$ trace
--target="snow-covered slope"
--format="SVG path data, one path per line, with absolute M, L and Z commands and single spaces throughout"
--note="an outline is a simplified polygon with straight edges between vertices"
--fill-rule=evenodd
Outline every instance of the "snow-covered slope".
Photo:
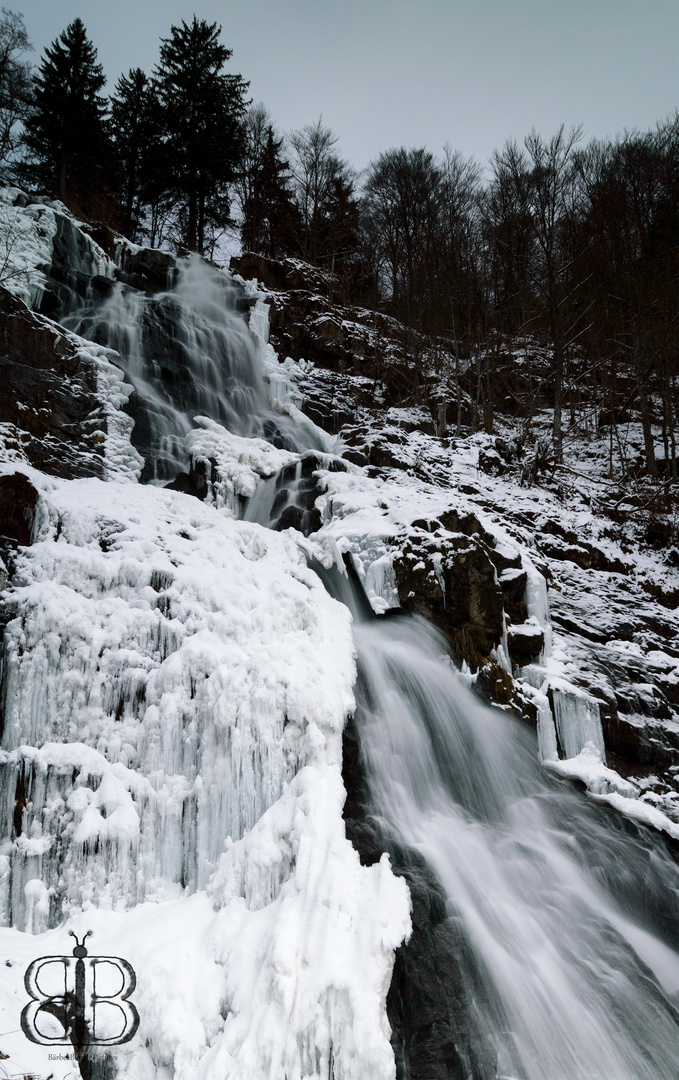
M 4 584 L 3 726 L 0 753 L 0 947 L 5 963 L 0 998 L 0 1048 L 13 1068 L 63 1080 L 74 1067 L 26 1041 L 16 1020 L 25 1001 L 23 971 L 37 955 L 69 952 L 68 932 L 92 930 L 91 952 L 124 956 L 137 971 L 138 1037 L 96 1067 L 110 1080 L 394 1080 L 396 1064 L 386 1005 L 395 951 L 411 932 L 410 891 L 382 851 L 413 848 L 446 886 L 435 930 L 417 908 L 412 923 L 439 943 L 448 981 L 468 963 L 473 971 L 454 1008 L 484 1021 L 491 1057 L 474 1078 L 515 1071 L 542 1080 L 576 1080 L 563 1069 L 585 1060 L 576 1045 L 579 1019 L 590 1024 L 577 992 L 586 983 L 593 1011 L 588 1054 L 606 1080 L 634 1077 L 646 1032 L 660 1031 L 662 1080 L 668 1080 L 664 1039 L 674 1017 L 673 950 L 585 875 L 580 880 L 578 835 L 561 845 L 560 807 L 600 852 L 610 838 L 601 824 L 560 796 L 553 775 L 584 782 L 591 796 L 655 830 L 648 844 L 660 909 L 669 911 L 660 833 L 679 834 L 673 794 L 629 772 L 609 746 L 614 722 L 604 648 L 627 674 L 654 667 L 674 686 L 676 616 L 668 607 L 660 626 L 650 586 L 666 587 L 672 572 L 606 534 L 602 517 L 557 489 L 523 487 L 488 436 L 442 440 L 421 405 L 389 408 L 372 378 L 340 379 L 352 417 L 349 450 L 313 422 L 323 418 L 318 387 L 331 385 L 308 362 L 280 361 L 268 344 L 264 294 L 194 260 L 181 265 L 176 286 L 152 296 L 130 292 L 118 268 L 59 206 L 12 195 L 3 204 L 21 216 L 23 263 L 14 292 L 38 306 L 53 284 L 48 257 L 67 234 L 81 255 L 61 311 L 81 333 L 120 343 L 121 354 L 73 335 L 67 339 L 97 370 L 93 391 L 108 421 L 100 443 L 104 469 L 72 480 L 35 470 L 22 452 L 23 438 L 14 425 L 0 468 L 0 498 L 26 500 L 10 507 Z M 363 633 L 363 711 L 379 721 L 380 766 L 391 792 L 376 824 L 378 849 L 369 860 L 346 839 L 341 735 L 354 709 L 355 651 L 348 609 L 328 595 L 312 565 L 361 600 L 345 572 L 344 555 L 377 614 L 405 606 L 437 621 L 464 662 L 462 676 L 538 731 L 470 703 L 435 637 L 408 622 L 399 663 L 378 660 L 388 633 Z M 605 990 L 577 971 L 573 942 L 586 931 L 588 964 L 611 972 Z M 645 1019 L 621 1050 L 606 1016 L 633 1016 Z M 473 1022 L 456 1016 L 455 1062 L 465 1061 Z M 505 863 L 532 884 L 505 903 Z M 574 874 L 565 930 L 555 916 L 559 892 Z M 132 440 L 165 462 L 147 461 L 144 485 Z M 629 629 L 618 632 L 628 595 L 637 607 Z M 513 999 L 504 949 L 524 991 Z M 418 773 L 429 736 L 444 741 Z M 542 1076 L 535 1047 L 556 1047 Z M 410 1046 L 428 1045 L 423 1026 L 405 1034 Z M 669 755 L 673 717 L 658 717 Z M 633 693 L 650 701 L 655 692 L 638 677 Z M 128 401 L 137 401 L 137 428 L 132 432 Z M 600 860 L 613 880 L 614 853 Z M 172 490 L 158 486 L 171 467 Z M 639 867 L 648 848 L 633 848 Z
M 388 857 L 365 868 L 344 833 L 341 740 L 345 719 L 353 708 L 354 654 L 348 610 L 328 596 L 293 537 L 233 519 L 238 495 L 251 495 L 259 479 L 297 456 L 256 440 L 238 439 L 206 419 L 196 428 L 186 454 L 211 454 L 216 429 L 228 449 L 219 462 L 231 461 L 231 495 L 204 505 L 188 494 L 135 484 L 135 472 L 119 463 L 139 458 L 129 444 L 130 420 L 122 413 L 103 449 L 108 479 L 63 480 L 37 472 L 22 456 L 20 439 L 6 449 L 1 475 L 22 474 L 37 492 L 30 547 L 7 548 L 12 582 L 4 598 L 3 726 L 0 756 L 0 949 L 5 965 L 0 994 L 0 1048 L 12 1070 L 58 1078 L 72 1074 L 73 1065 L 26 1041 L 17 1021 L 25 1000 L 23 970 L 39 954 L 70 953 L 68 932 L 92 930 L 91 953 L 123 955 L 136 969 L 140 1033 L 132 1045 L 116 1050 L 116 1077 L 237 1078 L 392 1078 L 395 1070 L 385 1006 L 395 948 L 410 931 L 409 898 L 405 881 L 392 875 Z M 97 390 L 103 405 L 118 410 L 131 388 L 114 395 L 108 371 L 123 385 L 114 353 L 82 342 L 102 368 Z M 13 277 L 16 293 L 39 304 L 42 271 Z M 60 208 L 17 208 L 12 220 L 51 225 Z M 38 261 L 49 266 L 50 230 Z M 19 254 L 30 262 L 27 242 Z

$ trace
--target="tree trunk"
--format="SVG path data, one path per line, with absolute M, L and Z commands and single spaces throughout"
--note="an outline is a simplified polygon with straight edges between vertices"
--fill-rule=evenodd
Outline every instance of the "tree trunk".
M 198 202 L 198 224 L 197 251 L 203 256 L 205 248 L 205 193 L 201 185 L 201 189 Z
M 187 237 L 187 246 L 190 251 L 196 251 L 197 247 L 197 198 L 195 188 L 189 191 L 189 213 Z
M 67 162 L 67 160 L 65 156 L 61 158 L 59 163 L 58 176 L 58 194 L 61 201 L 66 201 Z
M 657 477 L 658 473 L 653 441 L 651 411 L 650 404 L 646 390 L 639 354 L 639 345 L 638 338 L 635 333 L 634 348 L 634 368 L 639 396 L 642 427 L 644 439 L 645 455 L 647 472 L 650 476 Z
M 676 425 L 677 415 L 675 389 L 673 386 L 673 380 L 670 376 L 668 380 L 669 404 L 670 426 L 671 456 L 670 474 L 672 478 L 676 480 L 678 475 L 677 470 L 676 435 Z
M 136 190 L 136 172 L 133 166 L 130 172 L 127 194 L 125 217 L 124 234 L 134 243 L 137 237 L 133 234 L 132 222 L 134 201 Z
M 553 344 L 554 411 L 553 416 L 553 440 L 555 461 L 559 464 L 563 462 L 563 441 L 562 426 L 564 358 L 563 353 L 563 344 L 556 296 L 552 294 L 550 305 L 551 324 Z

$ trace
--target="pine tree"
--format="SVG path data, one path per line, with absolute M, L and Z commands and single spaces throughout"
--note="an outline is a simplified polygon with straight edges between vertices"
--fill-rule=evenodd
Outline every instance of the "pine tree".
M 290 179 L 288 162 L 281 158 L 282 138 L 276 139 L 272 126 L 268 125 L 260 160 L 251 179 L 250 193 L 243 206 L 243 220 L 241 228 L 241 238 L 244 249 L 258 252 L 272 258 L 280 258 L 286 255 L 290 245 L 295 208 L 289 185 Z
M 156 74 L 159 95 L 165 118 L 167 159 L 169 166 L 169 184 L 183 211 L 184 240 L 188 249 L 203 252 L 206 240 L 206 231 L 210 225 L 226 225 L 229 219 L 228 185 L 234 178 L 242 140 L 242 118 L 246 108 L 245 95 L 248 85 L 239 75 L 223 74 L 223 67 L 233 53 L 219 42 L 221 27 L 193 17 L 193 23 L 171 27 L 171 37 L 162 40 L 160 59 Z
M 129 70 L 129 76 L 120 76 L 111 103 L 111 128 L 118 171 L 118 188 L 123 201 L 122 227 L 125 235 L 134 241 L 137 237 L 144 207 L 154 203 L 161 194 L 166 170 L 165 149 L 162 141 L 163 121 L 156 86 L 140 68 Z
M 97 52 L 88 38 L 82 21 L 77 17 L 45 51 L 38 76 L 34 80 L 35 111 L 26 120 L 26 144 L 34 158 L 29 172 L 32 179 L 65 199 L 72 195 L 84 197 L 92 190 L 94 175 L 102 170 L 107 151 L 106 114 L 106 99 L 99 95 L 106 82 L 101 64 L 96 63 Z

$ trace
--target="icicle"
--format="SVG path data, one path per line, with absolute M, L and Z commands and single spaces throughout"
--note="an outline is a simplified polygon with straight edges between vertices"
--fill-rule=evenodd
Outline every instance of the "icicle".
M 601 754 L 601 758 L 605 763 L 605 749 L 598 702 L 574 687 L 568 687 L 556 684 L 552 679 L 551 683 L 554 714 L 559 740 L 565 758 L 575 758 L 588 742 L 592 743 Z

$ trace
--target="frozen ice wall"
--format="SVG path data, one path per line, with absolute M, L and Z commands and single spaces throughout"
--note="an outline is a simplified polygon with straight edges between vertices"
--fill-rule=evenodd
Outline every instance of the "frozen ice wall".
M 384 1007 L 394 949 L 409 928 L 407 888 L 384 863 L 363 869 L 345 836 L 342 819 L 341 730 L 353 703 L 354 663 L 348 612 L 328 596 L 289 536 L 275 534 L 182 494 L 128 483 L 52 480 L 29 473 L 41 490 L 41 534 L 18 558 L 6 627 L 3 688 L 5 716 L 0 763 L 1 865 L 3 926 L 34 934 L 94 911 L 100 936 L 111 932 L 102 912 L 129 913 L 118 926 L 119 939 L 146 917 L 139 1000 L 149 1046 L 123 1055 L 121 1076 L 136 1076 L 142 1057 L 153 1077 L 162 1063 L 176 1077 L 326 1077 L 331 1056 L 337 1076 L 364 1078 L 367 1060 L 376 1078 L 394 1075 Z M 154 937 L 154 927 L 167 916 L 176 936 L 191 911 L 200 913 L 195 933 L 215 939 L 205 961 L 206 980 L 220 986 L 201 1021 L 204 1036 L 194 1041 L 196 1017 L 185 1002 L 172 1040 L 158 1018 L 159 1001 L 179 1000 L 185 989 L 153 974 L 168 943 Z M 130 931 L 130 958 L 142 947 Z M 196 890 L 205 901 L 183 908 Z M 0 930 L 8 949 L 16 931 Z M 264 451 L 255 443 L 251 459 Z
M 0 231 L 13 240 L 14 291 L 33 307 L 56 302 L 88 339 L 77 342 L 95 368 L 106 428 L 103 436 L 107 480 L 62 481 L 39 474 L 14 453 L 0 469 L 23 469 L 40 493 L 33 545 L 17 551 L 6 601 L 0 694 L 0 948 L 4 962 L 0 993 L 0 1047 L 12 1072 L 72 1077 L 72 1063 L 58 1064 L 19 1031 L 24 969 L 37 955 L 69 951 L 68 929 L 95 931 L 95 951 L 126 956 L 138 973 L 139 1036 L 115 1055 L 117 1080 L 366 1080 L 392 1080 L 395 1070 L 385 1006 L 395 949 L 410 930 L 408 889 L 391 871 L 388 859 L 364 868 L 344 833 L 340 733 L 353 704 L 354 656 L 348 611 L 329 597 L 293 539 L 233 518 L 261 481 L 299 456 L 246 434 L 262 433 L 298 450 L 326 442 L 291 400 L 271 401 L 261 362 L 276 364 L 265 344 L 266 326 L 259 302 L 259 334 L 251 334 L 230 278 L 194 259 L 184 261 L 173 289 L 152 297 L 112 284 L 103 305 L 88 287 L 92 275 L 113 278 L 116 268 L 59 206 L 11 191 L 0 201 Z M 138 428 L 146 423 L 147 478 L 169 478 L 192 460 L 212 470 L 207 501 L 137 482 L 143 462 L 130 444 L 129 385 Z
M 280 796 L 284 786 L 312 756 L 314 738 L 324 745 L 328 763 L 339 763 L 338 734 L 351 704 L 352 658 L 348 621 L 305 567 L 292 541 L 225 518 L 186 497 L 137 487 L 88 481 L 46 494 L 49 517 L 43 536 L 20 560 L 5 642 L 5 722 L 3 736 L 3 835 L 17 834 L 11 852 L 12 884 L 5 922 L 25 924 L 25 881 L 40 876 L 50 893 L 51 925 L 85 899 L 120 907 L 179 886 L 203 888 L 229 837 L 239 840 Z

